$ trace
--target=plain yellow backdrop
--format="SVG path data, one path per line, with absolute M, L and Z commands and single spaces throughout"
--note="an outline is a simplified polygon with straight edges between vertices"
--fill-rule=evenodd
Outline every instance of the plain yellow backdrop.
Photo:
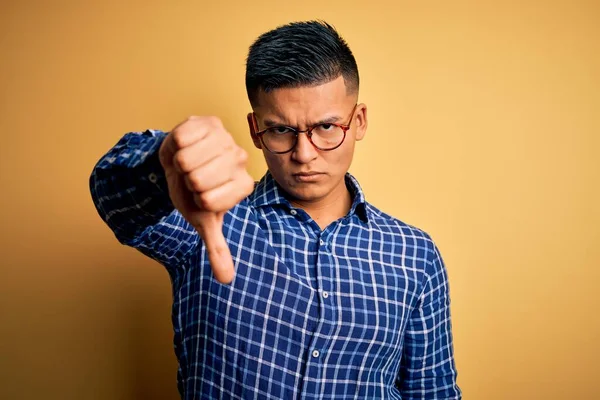
M 87 185 L 93 165 L 126 132 L 152 128 L 168 130 L 189 115 L 217 114 L 240 143 L 251 153 L 251 173 L 257 180 L 266 169 L 260 152 L 252 147 L 244 118 L 249 109 L 244 86 L 246 49 L 259 34 L 289 21 L 322 18 L 335 25 L 348 41 L 358 61 L 361 78 L 360 101 L 367 103 L 370 123 L 366 139 L 358 144 L 352 172 L 359 178 L 370 202 L 391 214 L 432 234 L 442 253 L 449 272 L 457 368 L 465 399 L 599 399 L 599 360 L 600 174 L 600 3 L 592 1 L 535 2 L 291 1 L 54 2 L 40 1 L 3 1 L 0 6 L 0 108 L 1 156 L 0 399 L 176 399 L 176 369 L 170 321 L 170 282 L 163 267 L 132 249 L 120 245 L 95 212 Z

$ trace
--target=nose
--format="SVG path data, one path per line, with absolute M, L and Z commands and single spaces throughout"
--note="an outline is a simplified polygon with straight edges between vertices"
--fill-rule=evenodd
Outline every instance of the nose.
M 318 156 L 318 151 L 313 145 L 305 132 L 300 132 L 302 133 L 298 133 L 297 143 L 292 151 L 292 159 L 298 162 L 303 164 L 308 163 L 313 160 Z

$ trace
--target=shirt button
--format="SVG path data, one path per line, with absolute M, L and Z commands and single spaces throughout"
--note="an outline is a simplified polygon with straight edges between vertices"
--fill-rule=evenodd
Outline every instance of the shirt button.
M 294 209 L 292 209 L 291 208 L 290 213 L 292 216 L 296 216 L 297 215 L 297 211 Z
M 320 353 L 318 350 L 314 350 L 312 353 L 312 356 L 316 358 L 319 357 Z
M 153 183 L 156 183 L 158 179 L 156 174 L 154 173 L 150 173 L 148 176 L 149 181 Z
M 329 297 L 329 296 L 328 292 L 323 292 L 322 295 L 324 299 L 325 297 L 325 299 Z
M 321 238 L 320 243 L 320 244 L 322 247 L 325 243 Z

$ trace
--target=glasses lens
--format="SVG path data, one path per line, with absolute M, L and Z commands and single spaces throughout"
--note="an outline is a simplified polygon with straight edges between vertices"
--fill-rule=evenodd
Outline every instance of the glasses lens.
M 291 149 L 295 146 L 296 137 L 296 133 L 291 129 L 284 127 L 273 127 L 266 130 L 262 138 L 264 144 L 270 151 L 275 152 L 283 152 L 287 151 Z
M 334 148 L 341 144 L 344 139 L 344 131 L 341 127 L 331 124 L 322 124 L 316 126 L 312 131 L 312 136 L 311 138 L 314 144 L 321 149 L 325 150 Z

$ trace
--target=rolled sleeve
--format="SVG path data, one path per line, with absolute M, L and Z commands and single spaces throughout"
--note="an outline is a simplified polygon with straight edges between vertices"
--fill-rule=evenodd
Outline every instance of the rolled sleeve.
M 195 230 L 174 207 L 170 199 L 164 171 L 159 160 L 158 151 L 166 136 L 163 131 L 148 130 L 144 132 L 131 132 L 124 135 L 115 146 L 108 151 L 96 164 L 89 179 L 90 190 L 94 204 L 100 216 L 113 232 L 120 243 L 133 247 L 171 269 L 180 267 L 189 253 L 197 246 L 199 236 Z

